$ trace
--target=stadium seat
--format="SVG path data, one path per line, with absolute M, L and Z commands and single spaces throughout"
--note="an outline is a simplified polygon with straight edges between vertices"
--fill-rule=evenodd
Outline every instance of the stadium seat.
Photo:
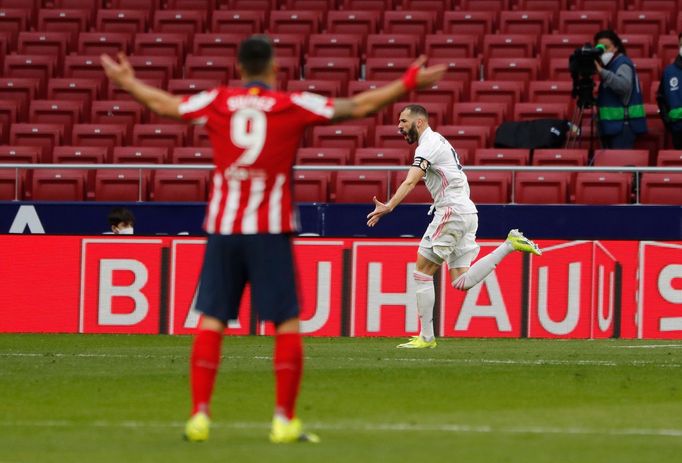
M 17 100 L 8 100 L 0 100 L 0 145 L 8 143 L 9 131 L 10 125 L 13 123 L 18 122 L 17 116 L 19 112 L 20 102 Z
M 453 112 L 453 123 L 459 125 L 477 125 L 491 127 L 495 127 L 502 123 L 505 119 L 506 113 L 506 103 L 481 102 L 479 103 L 460 103 L 455 106 Z
M 268 11 L 277 9 L 277 0 L 219 0 L 218 5 L 221 9 L 234 10 L 253 10 Z
M 463 85 L 459 82 L 442 80 L 436 83 L 427 88 L 423 88 L 416 91 L 412 92 L 409 99 L 418 103 L 444 103 L 446 106 L 445 120 L 450 120 L 452 116 L 453 105 L 461 100 L 464 93 Z
M 16 145 L 37 146 L 42 148 L 40 163 L 52 163 L 51 154 L 53 147 L 62 144 L 64 126 L 57 124 L 18 123 L 17 123 L 11 125 L 10 131 L 9 144 Z
M 112 149 L 117 146 L 123 145 L 126 138 L 126 126 L 122 124 L 111 124 L 103 123 L 101 124 L 74 124 L 72 132 L 72 144 L 80 146 L 103 146 Z
M 438 132 L 449 141 L 452 146 L 458 151 L 461 149 L 465 149 L 473 153 L 476 149 L 488 147 L 488 141 L 490 137 L 491 131 L 490 127 L 478 125 L 443 125 L 438 128 Z
M 644 204 L 657 204 L 682 205 L 682 174 L 678 173 L 643 173 L 641 181 L 640 202 Z
M 625 0 L 576 0 L 576 9 L 580 11 L 606 11 L 614 13 L 619 10 L 625 10 Z
M 413 58 L 368 58 L 366 61 L 366 78 L 369 80 L 377 80 L 392 81 L 401 78 L 401 77 L 414 60 Z
M 132 144 L 136 146 L 151 146 L 172 148 L 184 145 L 187 139 L 188 131 L 188 127 L 181 124 L 136 124 L 133 128 Z
M 541 119 L 566 119 L 567 115 L 567 105 L 564 103 L 539 103 L 534 102 L 530 103 L 517 103 L 514 108 L 513 117 L 515 121 L 523 121 Z
M 491 58 L 530 58 L 534 56 L 536 39 L 535 36 L 520 34 L 504 34 L 498 33 L 496 34 L 488 34 L 484 36 L 483 43 L 483 56 L 485 61 Z
M 419 10 L 421 11 L 410 11 L 402 10 L 400 11 L 385 11 L 383 18 L 383 33 L 396 34 L 408 34 L 417 36 L 422 38 L 427 34 L 435 33 L 434 29 L 436 16 L 433 11 Z
M 344 10 L 363 10 L 382 11 L 391 10 L 395 7 L 399 0 L 341 0 L 341 4 Z
M 660 80 L 660 58 L 633 58 L 632 60 L 635 66 L 640 83 L 640 89 L 649 89 L 653 81 Z
M 89 114 L 91 103 L 96 98 L 100 89 L 100 83 L 91 79 L 71 78 L 58 78 L 48 80 L 47 93 L 47 98 L 57 100 L 73 100 L 82 102 L 83 106 L 83 114 Z
M 587 164 L 588 154 L 588 150 L 578 149 L 535 149 L 533 152 L 532 164 L 540 166 L 542 165 L 565 166 L 583 166 Z
M 133 147 L 135 146 L 130 146 L 126 147 L 114 147 L 112 157 L 112 162 L 115 164 L 136 164 L 140 163 L 145 164 L 164 164 L 169 156 L 168 155 L 168 148 L 161 147 L 145 146 Z
M 389 172 L 369 171 L 344 171 L 336 173 L 334 192 L 335 203 L 372 203 L 372 198 L 376 197 L 381 200 L 385 200 L 388 198 Z
M 506 106 L 506 113 L 511 114 L 515 104 L 523 100 L 525 96 L 525 86 L 524 82 L 514 81 L 499 81 L 488 80 L 484 81 L 471 81 L 470 92 L 472 101 L 480 103 L 504 103 Z
M 678 11 L 682 4 L 679 0 L 631 0 L 631 8 L 636 11 L 662 11 L 667 13 L 672 18 Z
M 671 35 L 660 35 L 657 42 L 656 52 L 658 57 L 661 59 L 661 65 L 664 67 L 673 62 L 679 54 L 679 40 L 677 35 Z M 681 14 L 680 18 L 682 18 Z
M 525 204 L 562 204 L 568 202 L 568 195 L 570 179 L 570 172 L 518 172 L 515 174 L 514 195 L 513 202 Z
M 388 125 L 379 125 L 375 127 L 374 141 L 373 145 L 376 147 L 387 148 L 404 148 L 408 146 L 403 136 L 399 133 L 397 124 L 392 124 Z
M 18 38 L 18 44 L 17 53 L 25 55 L 39 55 L 54 56 L 61 60 L 67 52 L 69 40 L 69 34 L 62 32 L 20 32 Z
M 347 34 L 362 37 L 363 42 L 367 35 L 378 32 L 378 26 L 381 16 L 381 11 L 370 10 L 366 11 L 360 10 L 350 10 L 346 9 L 341 11 L 329 11 L 327 18 L 327 33 L 340 34 Z
M 286 33 L 291 34 L 301 34 L 306 35 L 315 34 L 320 32 L 320 14 L 316 11 L 308 11 L 300 10 L 296 11 L 282 10 L 270 11 L 269 27 L 269 31 L 282 34 Z
M 216 33 L 222 33 L 241 34 L 245 36 L 262 32 L 265 19 L 265 12 L 253 10 L 235 10 L 231 9 L 226 11 L 215 10 L 212 15 L 211 22 L 211 32 Z
M 549 62 L 547 74 L 549 81 L 556 82 L 571 82 L 572 80 L 568 67 L 567 63 L 567 59 L 563 58 L 551 58 Z
M 454 9 L 454 0 L 403 0 L 401 6 L 404 11 L 425 11 L 434 12 L 436 15 L 436 19 L 435 26 L 439 31 L 442 27 L 442 22 L 444 11 Z
M 343 94 L 347 91 L 348 81 L 357 79 L 359 72 L 359 64 L 357 58 L 340 58 L 318 57 L 311 57 L 307 59 L 305 66 L 305 78 L 336 81 L 340 83 L 341 87 L 341 93 Z M 373 78 L 368 76 L 368 79 Z
M 204 147 L 177 147 L 172 149 L 171 154 L 171 164 L 212 164 L 213 160 L 213 152 L 212 148 Z
M 218 81 L 226 84 L 228 80 L 234 77 L 235 57 L 230 57 L 196 56 L 190 55 L 185 59 L 184 72 L 184 78 L 201 79 Z
M 280 83 L 285 82 L 291 79 L 300 79 L 301 75 L 300 57 L 294 57 L 286 56 L 277 58 L 278 76 L 278 80 Z
M 296 164 L 303 165 L 345 165 L 350 163 L 352 150 L 348 148 L 309 147 L 307 148 L 299 148 L 296 155 Z
M 107 54 L 114 57 L 120 51 L 128 53 L 130 49 L 130 35 L 126 33 L 106 32 L 81 32 L 78 36 L 78 41 L 77 50 L 80 55 L 90 55 L 97 56 L 101 54 Z
M 424 107 L 427 111 L 429 115 L 429 124 L 433 129 L 437 129 L 439 125 L 444 122 L 449 106 L 446 102 L 397 102 L 392 105 L 392 110 L 387 115 L 387 119 L 385 119 L 385 123 L 389 124 L 393 123 L 397 125 L 399 120 L 399 115 L 406 106 L 412 104 L 418 104 Z
M 682 150 L 659 150 L 657 157 L 657 161 L 656 165 L 660 167 L 682 167 Z
M 115 9 L 139 9 L 144 11 L 150 13 L 157 9 L 161 7 L 161 0 L 107 0 L 107 7 Z
M 431 58 L 472 58 L 476 56 L 477 45 L 479 40 L 473 36 L 462 34 L 430 34 L 425 36 L 425 54 Z
M 48 124 L 60 124 L 63 128 L 63 142 L 68 144 L 71 137 L 71 129 L 73 124 L 80 123 L 82 118 L 82 103 L 78 101 L 68 100 L 33 100 L 30 105 L 29 112 L 29 121 L 33 123 Z
M 36 163 L 41 162 L 42 152 L 42 147 L 38 146 L 16 145 L 0 145 L 0 163 Z M 2 173 L 3 169 L 0 169 L 0 173 Z
M 289 80 L 287 83 L 287 91 L 294 92 L 309 92 L 325 96 L 331 98 L 333 98 L 341 95 L 341 83 L 337 81 L 327 80 Z
M 652 56 L 652 36 L 641 34 L 622 34 L 621 38 L 626 49 L 628 56 L 632 58 L 647 58 Z
M 190 40 L 193 35 L 197 33 L 204 32 L 206 19 L 206 10 L 164 10 L 156 10 L 154 14 L 152 29 L 156 32 L 185 34 Z
M 93 163 L 100 164 L 108 162 L 108 153 L 106 147 L 96 146 L 58 146 L 53 149 L 52 158 L 55 164 Z
M 207 130 L 204 125 L 190 125 L 190 132 L 191 134 L 189 138 L 188 144 L 192 146 L 199 147 L 211 147 L 210 138 Z
M 349 58 L 355 58 L 360 55 L 361 45 L 361 37 L 352 34 L 332 33 L 327 33 L 323 34 L 311 34 L 308 41 L 308 56 L 313 57 L 331 57 L 336 58 L 340 57 Z
M 150 56 L 164 56 L 176 58 L 176 67 L 181 65 L 184 60 L 185 53 L 187 48 L 186 38 L 184 34 L 174 33 L 167 33 L 154 32 L 150 33 L 139 33 L 135 35 L 133 46 L 133 51 L 135 55 Z
M 384 33 L 380 34 L 371 34 L 367 36 L 366 57 L 399 58 L 414 58 L 417 54 L 417 47 L 422 39 L 419 36 L 396 33 Z
M 174 77 L 178 63 L 177 58 L 173 56 L 147 56 L 136 55 L 127 57 L 136 74 L 136 77 L 142 79 L 155 79 L 161 81 L 164 88 L 167 84 L 168 80 Z M 193 57 L 187 57 L 186 66 L 194 62 L 189 60 Z M 186 77 L 200 78 L 198 76 L 192 75 Z
M 559 26 L 558 31 L 562 34 L 588 34 L 592 37 L 596 33 L 607 28 L 612 21 L 613 16 L 610 11 L 559 11 Z
M 527 82 L 537 79 L 539 72 L 539 58 L 490 58 L 486 68 L 486 74 L 489 80 L 507 80 Z
M 287 0 L 280 3 L 282 9 L 291 10 L 310 10 L 319 11 L 325 14 L 328 10 L 336 8 L 336 0 Z
M 476 149 L 474 156 L 474 163 L 477 165 L 515 165 L 520 166 L 529 164 L 530 155 L 530 151 L 526 149 L 517 149 L 485 148 L 483 149 Z
M 394 148 L 378 147 L 358 148 L 355 152 L 354 163 L 360 165 L 397 165 L 399 166 L 408 165 L 410 151 L 405 143 L 405 148 Z
M 158 170 L 154 173 L 152 197 L 153 201 L 162 202 L 203 202 L 207 200 L 208 172 L 199 170 Z
M 470 188 L 470 198 L 477 204 L 505 204 L 510 202 L 510 189 L 512 176 L 511 172 L 503 172 L 497 171 L 481 172 L 475 171 L 467 173 L 467 177 Z
M 11 100 L 17 102 L 17 120 L 26 120 L 28 113 L 29 102 L 36 98 L 38 91 L 38 80 L 25 78 L 0 78 L 0 99 L 5 100 Z
M 68 37 L 68 44 L 70 48 L 75 48 L 78 32 L 87 31 L 91 22 L 95 19 L 93 9 L 70 8 L 65 9 L 58 7 L 54 9 L 40 9 L 38 13 L 38 21 L 37 30 L 47 32 L 55 32 L 66 33 Z
M 500 18 L 499 31 L 504 34 L 526 34 L 530 37 L 537 37 L 543 34 L 549 34 L 553 28 L 552 11 L 532 11 L 522 10 L 520 11 L 500 11 Z
M 30 30 L 29 25 L 34 19 L 33 13 L 29 9 L 23 8 L 13 8 L 4 6 L 0 6 L 0 30 L 4 31 L 7 35 L 9 48 L 12 50 L 16 49 L 17 37 L 20 32 Z
M 649 152 L 646 150 L 633 150 L 602 149 L 594 151 L 593 164 L 596 166 L 633 166 L 644 167 L 649 165 Z
M 326 126 L 318 126 L 313 128 L 313 147 L 340 148 L 346 148 L 354 150 L 357 148 L 365 146 L 367 138 L 367 126 L 345 125 L 330 125 Z
M 607 172 L 579 172 L 576 177 L 575 190 L 575 204 L 626 204 L 630 202 L 630 198 L 632 182 L 632 174 L 627 173 Z
M 562 103 L 569 109 L 575 106 L 571 101 L 572 89 L 573 87 L 572 82 L 556 82 L 552 81 L 542 80 L 540 81 L 532 81 L 529 85 L 528 97 L 529 102 L 538 103 Z
M 505 11 L 511 9 L 510 0 L 460 0 L 459 5 L 460 5 L 460 9 L 467 12 L 472 11 Z
M 207 79 L 170 79 L 168 85 L 168 91 L 176 95 L 191 95 L 216 88 L 220 85 L 220 81 Z
M 586 43 L 592 43 L 592 36 L 588 34 L 577 34 L 555 33 L 553 34 L 545 34 L 540 37 L 540 46 L 539 53 L 543 62 L 542 67 L 546 74 L 552 59 L 563 62 L 563 67 L 568 68 L 568 57 L 574 53 L 575 49 L 581 47 Z
M 306 39 L 306 35 L 302 34 L 282 33 L 273 33 L 268 35 L 272 42 L 277 57 L 287 56 L 296 57 L 300 57 L 303 50 L 305 50 Z
M 20 200 L 24 199 L 24 176 L 20 175 L 13 169 L 0 169 L 0 201 L 7 201 Z
M 68 78 L 89 79 L 97 83 L 100 94 L 105 86 L 105 77 L 103 74 L 99 56 L 73 55 L 67 55 L 64 60 L 63 76 Z
M 569 4 L 567 0 L 517 0 L 517 8 L 524 11 L 527 10 L 554 11 L 558 11 L 568 9 Z
M 192 54 L 202 56 L 236 57 L 239 46 L 245 35 L 238 33 L 200 33 L 193 36 L 193 43 Z
M 477 48 L 482 49 L 482 40 L 485 34 L 490 34 L 494 32 L 494 27 L 497 10 L 469 11 L 448 11 L 444 13 L 443 20 L 443 32 L 447 34 L 462 34 L 477 38 Z
M 668 13 L 661 11 L 617 11 L 616 29 L 622 34 L 644 34 L 652 36 L 655 41 L 659 35 L 667 33 L 667 19 Z
M 433 199 L 424 182 L 420 180 L 409 193 L 402 202 L 402 204 L 433 204 Z M 391 193 L 394 193 L 405 179 L 407 174 L 407 170 L 403 171 L 395 171 L 391 172 Z
M 134 97 L 129 93 L 123 89 L 115 85 L 109 85 L 107 93 L 102 97 L 109 100 L 122 101 L 135 101 Z M 146 84 L 156 88 L 163 88 L 164 86 L 163 80 L 159 79 L 151 79 L 145 78 L 139 80 Z
M 443 79 L 447 81 L 454 80 L 462 83 L 464 89 L 469 89 L 469 82 L 479 79 L 481 60 L 480 58 L 434 58 L 429 60 L 429 65 L 444 64 L 447 66 L 447 71 Z
M 296 171 L 293 175 L 293 198 L 294 202 L 316 202 L 325 203 L 330 201 L 330 187 L 332 179 L 332 173 L 328 171 Z
M 5 56 L 4 67 L 4 77 L 21 78 L 32 78 L 38 80 L 38 96 L 44 95 L 48 79 L 54 76 L 57 58 L 56 56 L 34 55 L 25 55 L 14 54 Z
M 169 9 L 174 10 L 194 10 L 205 11 L 210 12 L 215 6 L 215 2 L 212 0 L 168 0 L 165 6 Z
M 116 32 L 132 34 L 146 32 L 149 19 L 149 12 L 144 10 L 124 9 L 101 9 L 97 11 L 96 25 L 97 24 L 96 30 L 99 32 Z
M 143 201 L 147 200 L 147 191 L 148 175 L 143 171 L 132 169 L 103 169 L 96 172 L 95 180 L 94 199 L 97 201 L 105 201 L 128 202 Z
M 31 193 L 33 201 L 81 201 L 85 199 L 86 183 L 86 172 L 73 169 L 42 169 L 33 171 Z

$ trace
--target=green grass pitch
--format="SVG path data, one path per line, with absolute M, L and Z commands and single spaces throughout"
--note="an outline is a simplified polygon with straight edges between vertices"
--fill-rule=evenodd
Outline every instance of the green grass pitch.
M 306 339 L 305 377 L 298 411 L 308 428 L 322 436 L 320 445 L 274 446 L 266 440 L 274 395 L 271 368 L 272 338 L 262 337 L 226 338 L 223 345 L 223 358 L 213 403 L 214 427 L 209 442 L 191 445 L 180 438 L 189 407 L 188 372 L 189 337 L 151 336 L 39 335 L 1 335 L 0 340 L 0 463 L 48 462 L 271 462 L 411 462 L 679 462 L 682 457 L 682 342 L 614 340 L 584 341 L 441 339 L 436 350 L 395 350 L 398 339 Z

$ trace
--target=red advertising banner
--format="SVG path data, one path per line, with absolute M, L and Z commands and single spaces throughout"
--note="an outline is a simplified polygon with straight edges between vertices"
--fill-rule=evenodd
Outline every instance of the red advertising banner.
M 677 339 L 682 338 L 682 244 L 647 242 L 641 242 L 639 248 L 639 301 L 637 318 L 639 338 L 654 338 Z

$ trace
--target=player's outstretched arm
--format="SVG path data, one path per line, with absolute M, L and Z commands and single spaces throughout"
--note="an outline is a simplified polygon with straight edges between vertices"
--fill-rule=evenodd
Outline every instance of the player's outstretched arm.
M 362 92 L 350 98 L 343 98 L 335 99 L 334 110 L 334 120 L 363 118 L 379 110 L 398 99 L 403 95 L 415 89 L 429 86 L 441 79 L 447 69 L 446 65 L 442 64 L 424 68 L 423 66 L 427 59 L 425 55 L 421 55 L 408 69 L 402 78 L 379 88 Z
M 391 199 L 385 204 L 378 201 L 376 197 L 372 198 L 375 204 L 375 209 L 366 217 L 368 218 L 367 225 L 370 227 L 374 227 L 384 215 L 388 214 L 399 205 L 418 183 L 424 174 L 424 172 L 421 168 L 412 166 L 409 170 L 406 178 L 399 187 Z
M 102 66 L 108 78 L 115 84 L 132 95 L 135 99 L 155 113 L 165 117 L 180 119 L 179 107 L 183 98 L 171 94 L 163 90 L 147 85 L 136 78 L 132 67 L 124 53 L 119 53 L 117 61 L 104 54 L 100 56 Z

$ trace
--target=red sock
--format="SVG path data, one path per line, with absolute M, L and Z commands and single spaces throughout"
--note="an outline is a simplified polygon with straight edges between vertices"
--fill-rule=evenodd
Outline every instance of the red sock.
M 281 414 L 290 419 L 295 416 L 295 406 L 301 380 L 303 365 L 303 352 L 301 336 L 299 333 L 277 334 L 275 339 L 274 362 L 274 367 L 276 382 L 276 413 Z
M 192 414 L 199 412 L 209 413 L 209 405 L 220 360 L 222 333 L 209 330 L 200 330 L 194 340 L 190 363 L 191 374 L 192 410 Z

